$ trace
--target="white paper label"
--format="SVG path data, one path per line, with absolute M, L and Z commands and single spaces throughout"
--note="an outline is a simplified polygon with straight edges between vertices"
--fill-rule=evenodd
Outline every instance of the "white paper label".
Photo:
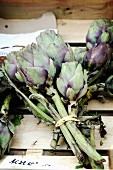
M 54 169 L 52 170 L 58 169 L 56 170 L 60 169 L 65 168 L 58 165 L 56 165 L 52 162 L 51 164 L 51 161 L 46 160 L 46 157 L 45 159 L 43 155 L 43 159 L 38 158 L 36 159 L 26 157 L 12 156 L 8 157 L 8 155 L 2 162 L 0 165 L 0 169 L 6 169 L 4 168 L 8 169 L 6 168 L 11 169 L 15 168 L 26 169 L 38 169 L 42 170 L 47 169 L 45 170 L 50 170 Z

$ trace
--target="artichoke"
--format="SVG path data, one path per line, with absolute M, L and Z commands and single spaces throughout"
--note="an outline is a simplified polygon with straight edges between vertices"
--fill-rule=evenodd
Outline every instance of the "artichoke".
M 38 48 L 45 52 L 48 56 L 50 58 L 55 62 L 56 66 L 61 67 L 62 63 L 70 61 L 74 61 L 74 55 L 72 50 L 70 46 L 68 45 L 70 44 L 65 44 L 63 40 L 59 34 L 57 34 L 52 30 L 47 30 L 43 32 L 36 38 Z
M 103 42 L 104 42 L 110 45 L 111 46 L 113 46 L 113 22 L 111 20 L 107 19 L 97 19 L 99 20 L 95 20 L 91 25 L 88 31 L 86 38 L 86 45 L 87 49 L 91 49 Z
M 11 78 L 15 76 L 20 82 L 25 82 L 30 85 L 32 84 L 38 86 L 36 85 L 41 85 L 45 83 L 46 84 L 50 84 L 52 79 L 53 79 L 56 73 L 56 68 L 52 59 L 49 58 L 46 54 L 42 53 L 40 53 L 36 46 L 37 45 L 33 43 L 33 44 L 25 46 L 27 47 L 20 50 L 21 51 L 16 52 L 16 55 L 13 54 L 15 53 L 11 53 L 10 56 L 12 56 L 11 61 L 9 57 L 8 58 L 5 62 L 5 69 L 8 74 L 10 77 Z M 12 65 L 12 69 L 11 67 Z
M 102 43 L 100 44 L 96 47 L 90 50 L 88 50 L 84 57 L 83 66 L 85 68 L 89 71 L 92 71 L 99 70 L 107 63 L 109 63 L 112 57 L 112 51 L 113 51 L 111 47 L 108 45 L 110 44 Z
M 99 44 L 96 48 L 95 46 L 94 48 L 87 51 L 86 49 L 77 48 L 75 51 L 75 60 L 82 64 L 82 65 L 87 71 L 92 72 L 98 70 L 99 70 L 107 63 L 109 63 L 112 58 L 112 53 L 113 51 L 109 44 L 103 43 Z
M 59 78 L 57 78 L 57 87 L 59 91 L 63 96 L 72 101 L 74 100 L 76 101 L 82 97 L 87 91 L 87 71 L 84 69 L 83 69 L 81 64 L 80 63 L 78 64 L 79 63 L 75 61 L 73 62 L 67 62 L 62 64 L 61 72 L 59 76 Z
M 0 159 L 2 157 L 7 149 L 9 149 L 9 147 L 11 143 L 12 138 L 14 134 L 14 129 L 15 129 L 13 124 L 6 118 L 4 114 L 0 113 Z

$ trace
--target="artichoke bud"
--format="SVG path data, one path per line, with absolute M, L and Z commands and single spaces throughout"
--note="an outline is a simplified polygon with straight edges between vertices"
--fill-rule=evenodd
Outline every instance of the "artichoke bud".
M 91 25 L 88 31 L 86 38 L 86 46 L 88 50 L 93 48 L 104 42 L 110 44 L 108 45 L 113 46 L 113 22 L 111 20 L 107 19 L 98 19 L 100 20 L 95 20 Z
M 11 142 L 12 138 L 14 134 L 15 129 L 13 124 L 6 118 L 4 114 L 0 113 L 0 158 L 2 158 L 3 154 L 4 156 L 5 151 L 9 149 Z
M 108 45 L 110 44 L 102 43 L 100 44 L 96 47 L 92 49 L 91 49 L 88 51 L 87 52 L 85 55 L 83 63 L 84 68 L 85 68 L 89 71 L 94 71 L 100 69 L 106 64 L 106 62 L 110 61 L 112 57 L 112 51 L 113 51 L 111 47 Z
M 59 76 L 59 78 L 57 78 L 57 87 L 60 93 L 66 98 L 72 101 L 72 100 L 76 100 L 76 101 L 84 95 L 87 91 L 87 77 L 86 73 L 87 74 L 86 70 L 83 69 L 81 64 L 77 64 L 79 63 L 75 61 L 73 62 L 67 62 L 62 64 L 61 72 Z
M 47 30 L 43 32 L 36 38 L 37 43 L 37 47 L 41 49 L 42 53 L 44 52 L 49 56 L 47 57 L 51 58 L 54 62 L 57 68 L 61 67 L 62 63 L 62 62 L 73 61 L 74 61 L 74 56 L 73 52 L 71 48 L 68 44 L 65 44 L 65 43 L 59 34 L 57 34 L 52 30 Z

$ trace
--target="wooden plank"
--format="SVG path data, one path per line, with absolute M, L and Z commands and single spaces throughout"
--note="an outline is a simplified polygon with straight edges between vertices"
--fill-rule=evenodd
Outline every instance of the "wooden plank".
M 37 169 L 44 169 L 48 170 L 52 169 L 53 170 L 58 169 L 56 170 L 60 169 L 71 170 L 75 170 L 75 165 L 78 161 L 76 157 L 74 156 L 43 156 L 36 158 L 38 157 L 34 157 L 30 156 L 32 157 L 20 156 L 6 156 L 8 157 L 4 158 L 1 160 L 0 169 L 4 170 L 9 169 L 7 170 L 12 169 L 31 169 L 32 167 L 32 170 Z M 106 156 L 103 157 L 107 160 L 106 161 L 104 164 L 104 168 L 107 169 L 108 169 L 108 157 Z M 33 166 L 26 165 L 30 162 L 38 162 L 38 164 L 37 165 L 33 164 L 31 165 Z M 12 160 L 14 162 L 13 160 L 17 160 L 15 161 L 16 163 L 11 164 Z M 18 163 L 22 162 L 21 163 L 21 164 Z M 84 169 L 86 168 L 81 168 Z M 39 165 L 40 163 L 40 167 Z M 44 166 L 45 164 L 45 168 Z
M 112 98 L 110 99 L 105 99 L 105 103 L 99 102 L 100 101 L 95 99 L 94 101 L 94 99 L 89 101 L 88 104 L 87 110 L 88 108 L 88 110 L 92 110 L 97 111 L 95 110 L 100 111 L 113 111 L 113 99 Z
M 103 0 L 97 0 L 93 1 L 89 0 L 82 1 L 84 0 L 75 0 L 77 1 L 69 0 L 62 0 L 64 1 L 58 0 L 52 0 L 54 1 L 48 0 L 44 1 L 36 0 L 1 0 L 0 3 L 0 17 L 9 18 L 34 18 L 38 17 L 45 12 L 50 11 L 54 12 L 57 18 L 64 19 L 87 19 L 106 18 L 112 18 L 113 14 L 113 1 Z
M 37 124 L 39 120 L 32 115 L 25 115 L 21 125 L 16 128 L 16 132 L 13 140 L 11 148 L 18 149 L 35 149 L 33 148 L 42 149 L 51 149 L 50 145 L 51 139 L 52 141 L 52 136 L 53 126 L 49 126 L 44 123 Z M 62 145 L 57 148 L 60 149 L 66 148 L 66 146 L 63 141 L 63 139 L 62 138 L 61 144 Z
M 109 157 L 108 156 L 109 160 L 109 168 L 112 169 L 113 169 L 113 147 L 112 145 L 109 149 L 108 153 Z
M 85 42 L 86 35 L 88 31 L 88 29 L 90 25 L 93 21 L 94 20 L 76 20 L 62 19 L 58 19 L 57 22 L 58 29 L 59 33 L 62 37 L 65 42 L 71 42 L 75 43 L 76 41 L 76 43 Z
M 50 146 L 50 144 L 52 137 L 53 126 L 48 126 L 44 123 L 36 124 L 38 123 L 38 119 L 36 117 L 35 119 L 33 115 L 25 115 L 21 125 L 16 128 L 16 132 L 12 142 L 12 144 L 11 148 L 14 149 L 52 149 Z M 96 139 L 96 148 L 100 150 L 107 150 L 112 146 L 113 142 L 113 137 L 112 133 L 113 125 L 113 117 L 111 116 L 102 116 L 102 119 L 106 126 L 106 128 L 107 134 L 105 139 L 100 138 L 100 136 L 98 131 L 97 129 L 95 135 Z M 60 141 L 59 142 L 59 146 L 56 148 L 59 150 L 67 150 L 67 146 L 64 141 L 62 137 Z M 101 147 L 100 143 L 102 140 L 103 145 Z

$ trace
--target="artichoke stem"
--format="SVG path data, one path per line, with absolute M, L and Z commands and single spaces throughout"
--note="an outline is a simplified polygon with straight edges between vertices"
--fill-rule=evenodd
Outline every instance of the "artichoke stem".
M 76 142 L 80 148 L 82 150 L 90 157 L 96 161 L 97 162 L 101 162 L 105 161 L 102 156 L 98 153 L 97 152 L 85 139 L 81 132 L 80 131 L 75 125 L 75 122 L 69 121 L 65 123 L 67 124 L 66 125 L 69 130 L 74 138 L 75 138 Z M 58 110 L 61 117 L 64 117 L 68 115 L 68 114 L 58 94 L 56 90 L 54 89 L 52 89 L 53 94 L 54 94 L 52 98 Z
M 102 162 L 98 165 L 98 163 L 97 165 L 93 159 L 89 157 L 89 161 L 92 168 L 93 169 L 104 169 L 104 166 Z M 90 141 L 93 148 L 95 148 L 95 127 L 93 126 L 91 126 L 90 137 Z
M 74 139 L 68 129 L 65 125 L 61 125 L 63 126 L 60 126 L 60 128 L 67 142 L 71 149 L 74 154 L 75 155 L 76 155 L 79 161 L 84 162 L 85 158 L 84 160 L 84 157 Z M 36 99 L 40 102 L 45 106 L 46 106 L 46 108 L 54 119 L 55 121 L 56 122 L 61 119 L 61 117 L 57 111 L 55 109 L 49 101 L 48 103 L 48 100 L 42 95 L 36 93 L 36 91 L 34 91 L 34 90 L 30 88 L 30 92 L 33 94 L 30 96 Z M 51 142 L 51 147 L 55 148 L 57 144 L 57 142 L 53 139 Z M 40 100 L 43 99 L 46 103 L 48 105 L 44 105 L 46 104 Z M 47 89 L 50 90 L 52 89 Z

